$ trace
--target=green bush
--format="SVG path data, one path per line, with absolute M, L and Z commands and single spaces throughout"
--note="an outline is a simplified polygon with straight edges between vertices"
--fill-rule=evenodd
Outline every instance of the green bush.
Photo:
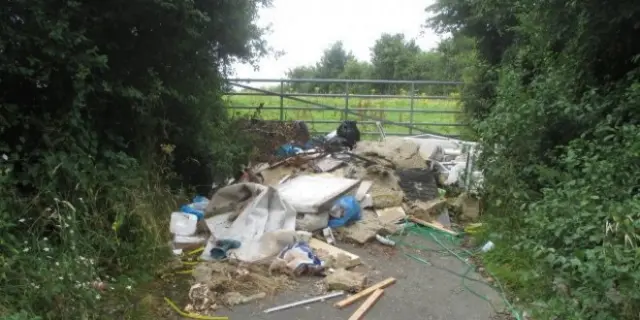
M 522 0 L 508 3 L 501 1 L 440 0 L 434 9 L 438 13 L 432 23 L 441 30 L 472 37 L 477 40 L 478 64 L 467 78 L 463 98 L 468 113 L 475 121 L 475 130 L 484 151 L 479 163 L 485 170 L 486 221 L 489 227 L 486 236 L 496 242 L 496 249 L 485 256 L 487 267 L 508 282 L 510 287 L 537 319 L 636 319 L 640 313 L 640 296 L 636 289 L 640 284 L 640 272 L 638 256 L 639 225 L 640 145 L 640 69 L 638 65 L 640 48 L 635 38 L 637 33 L 633 26 L 640 17 L 640 5 L 630 2 L 603 3 L 598 1 L 564 2 Z
M 235 59 L 249 62 L 266 52 L 261 36 L 263 32 L 253 23 L 259 7 L 268 1 L 250 0 L 227 1 L 121 0 L 104 2 L 18 0 L 5 3 L 0 13 L 0 210 L 0 318 L 5 319 L 123 319 L 132 316 L 131 301 L 135 300 L 142 281 L 149 280 L 155 268 L 169 257 L 167 223 L 168 214 L 184 201 L 182 190 L 208 191 L 214 178 L 228 176 L 246 159 L 248 151 L 241 135 L 230 128 L 221 97 L 226 67 Z M 98 290 L 94 282 L 106 282 L 111 289 Z

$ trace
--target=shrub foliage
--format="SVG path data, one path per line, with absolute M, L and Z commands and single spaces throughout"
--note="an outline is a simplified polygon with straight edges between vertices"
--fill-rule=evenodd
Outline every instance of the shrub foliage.
M 146 270 L 164 257 L 165 229 L 162 221 L 176 205 L 173 196 L 182 186 L 210 188 L 213 178 L 230 174 L 247 154 L 229 126 L 221 98 L 225 71 L 233 60 L 250 61 L 267 52 L 261 30 L 253 23 L 259 7 L 268 4 L 266 0 L 209 1 L 203 0 L 151 0 L 79 1 L 11 0 L 4 2 L 0 11 L 0 293 L 0 315 L 20 319 L 35 316 L 53 319 L 86 319 L 100 317 L 98 301 L 106 294 L 94 289 L 91 283 L 98 278 L 126 291 L 135 284 L 130 276 Z
M 540 319 L 637 319 L 640 312 L 640 250 L 640 197 L 638 193 L 640 182 L 640 78 L 639 72 L 640 44 L 636 39 L 639 34 L 640 5 L 631 1 L 605 2 L 593 0 L 575 1 L 492 0 L 486 1 L 440 0 L 430 9 L 436 13 L 430 24 L 442 31 L 475 38 L 478 61 L 465 87 L 463 98 L 468 112 L 475 120 L 475 128 L 484 150 L 482 157 L 486 178 L 487 215 L 493 239 L 497 238 L 504 248 L 488 255 L 486 261 L 512 280 L 512 288 L 528 301 Z

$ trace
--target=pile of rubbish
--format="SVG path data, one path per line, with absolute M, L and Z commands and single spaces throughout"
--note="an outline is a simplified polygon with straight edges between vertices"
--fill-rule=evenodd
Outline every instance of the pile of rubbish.
M 375 303 L 384 288 L 396 282 L 391 278 L 365 289 L 367 276 L 350 270 L 361 263 L 359 257 L 335 246 L 343 241 L 362 244 L 374 241 L 393 246 L 389 236 L 399 231 L 407 221 L 456 235 L 453 221 L 475 221 L 479 214 L 479 206 L 474 194 L 481 185 L 481 173 L 472 169 L 475 144 L 432 135 L 402 138 L 386 137 L 378 141 L 361 141 L 356 121 L 344 121 L 337 130 L 325 136 L 317 137 L 297 133 L 296 138 L 273 149 L 273 161 L 247 165 L 246 174 L 237 181 L 231 181 L 225 186 L 216 186 L 211 198 L 198 196 L 189 204 L 172 213 L 170 226 L 175 254 L 184 257 L 199 255 L 192 272 L 195 282 L 189 293 L 191 302 L 186 310 L 210 315 L 222 306 L 229 306 L 263 298 L 288 285 L 287 279 L 303 276 L 322 276 L 329 295 L 265 311 L 271 312 L 301 304 L 336 297 L 347 292 L 355 294 L 335 305 L 342 308 L 368 296 L 363 306 Z M 463 191 L 457 198 L 445 198 L 445 190 L 455 187 Z M 239 281 L 245 285 L 234 285 L 229 281 Z M 306 125 L 298 123 L 297 127 L 306 130 Z

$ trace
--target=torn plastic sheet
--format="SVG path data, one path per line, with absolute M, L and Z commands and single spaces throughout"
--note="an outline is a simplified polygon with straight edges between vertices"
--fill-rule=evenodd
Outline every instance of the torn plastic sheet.
M 203 260 L 213 260 L 209 253 L 218 239 L 226 239 L 235 240 L 241 243 L 241 247 L 229 251 L 229 256 L 245 262 L 253 262 L 276 255 L 283 247 L 295 240 L 296 210 L 282 198 L 277 190 L 273 188 L 253 183 L 243 183 L 222 188 L 214 197 L 213 202 L 216 198 L 222 202 L 235 196 L 230 190 L 251 189 L 253 198 L 249 199 L 244 208 L 238 213 L 233 211 L 216 215 L 206 220 L 207 225 L 212 233 L 211 238 L 208 242 L 202 256 Z M 237 214 L 232 223 L 229 218 Z

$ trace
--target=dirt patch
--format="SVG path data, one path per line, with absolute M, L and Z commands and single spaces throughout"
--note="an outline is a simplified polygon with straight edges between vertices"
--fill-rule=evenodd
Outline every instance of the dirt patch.
M 257 264 L 236 266 L 225 262 L 202 262 L 194 269 L 193 274 L 196 283 L 191 287 L 188 294 L 190 302 L 184 309 L 189 312 L 197 312 L 203 314 L 211 314 L 222 306 L 231 307 L 235 305 L 246 303 L 273 295 L 278 292 L 292 287 L 296 284 L 286 276 L 269 274 L 267 266 Z

